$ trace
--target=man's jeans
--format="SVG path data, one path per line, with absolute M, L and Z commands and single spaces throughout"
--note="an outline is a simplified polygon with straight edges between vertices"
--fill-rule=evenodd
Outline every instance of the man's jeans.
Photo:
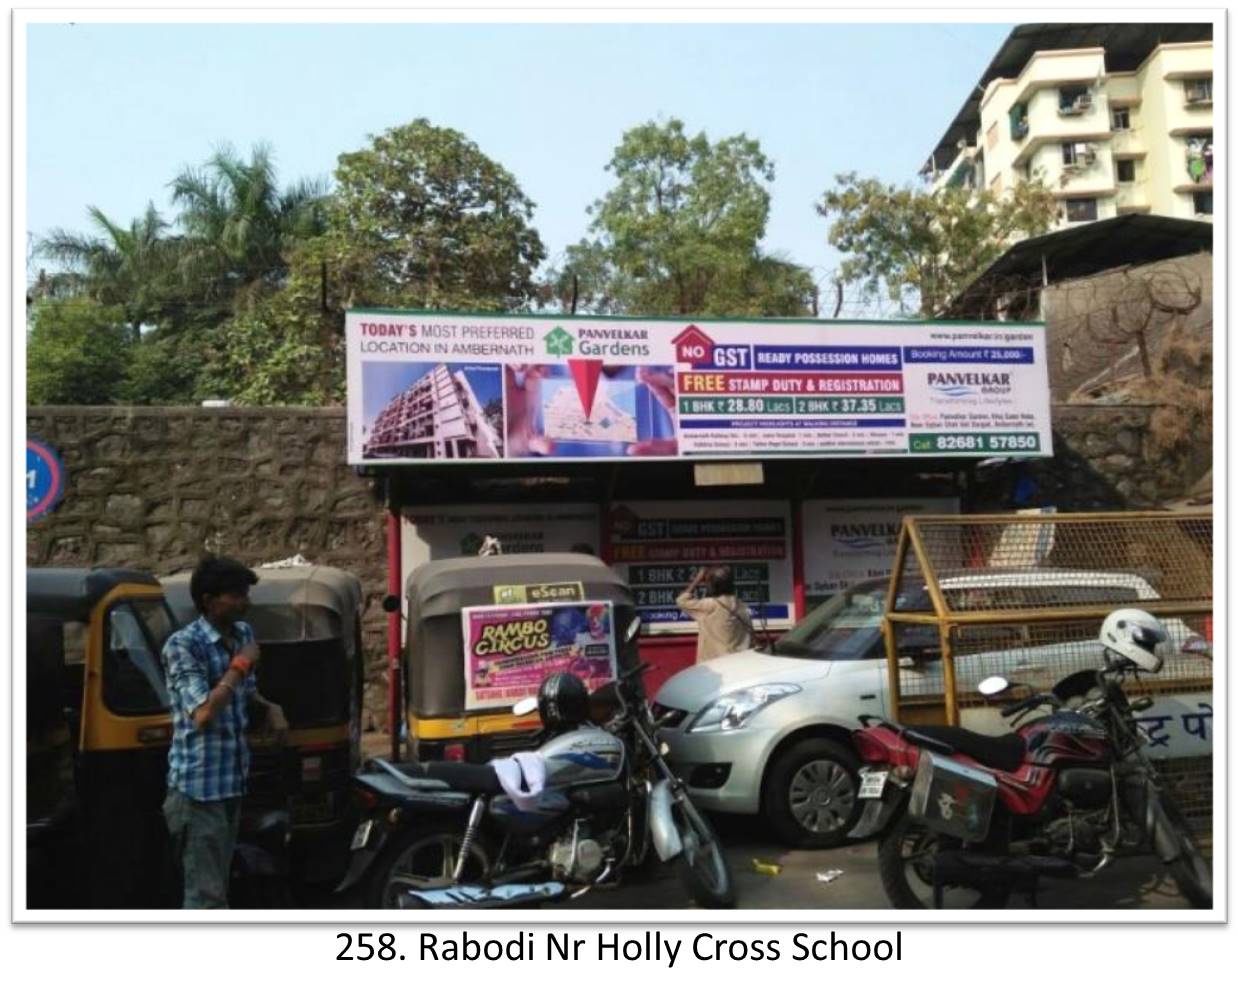
M 210 802 L 195 801 L 177 790 L 169 788 L 162 808 L 172 842 L 172 852 L 182 875 L 184 889 L 183 909 L 226 908 L 231 861 L 237 838 L 241 805 L 240 797 Z

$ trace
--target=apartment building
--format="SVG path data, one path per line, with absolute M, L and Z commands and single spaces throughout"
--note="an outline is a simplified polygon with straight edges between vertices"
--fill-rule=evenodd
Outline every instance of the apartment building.
M 501 445 L 464 373 L 451 371 L 446 364 L 436 364 L 383 408 L 366 434 L 362 447 L 364 459 L 434 459 L 493 458 L 501 456 Z
M 1061 202 L 1058 228 L 1134 213 L 1211 221 L 1213 205 L 1213 53 L 1211 24 L 1044 25 L 1021 25 L 1013 31 L 928 160 L 921 175 L 937 190 L 953 187 L 1002 193 L 1022 181 L 1039 176 Z

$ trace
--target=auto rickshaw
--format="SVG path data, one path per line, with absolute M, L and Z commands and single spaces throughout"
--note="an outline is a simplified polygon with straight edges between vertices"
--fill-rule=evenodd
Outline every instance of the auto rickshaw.
M 291 813 L 291 856 L 297 878 L 303 881 L 326 881 L 343 874 L 348 852 L 339 839 L 350 833 L 353 821 L 349 781 L 360 762 L 361 713 L 364 667 L 361 632 L 362 589 L 356 576 L 327 565 L 255 568 L 260 581 L 249 590 L 250 608 L 244 619 L 252 626 L 262 654 L 257 673 L 260 694 L 283 707 L 290 728 L 284 745 L 263 733 L 250 734 L 251 766 L 245 808 L 259 811 L 287 803 Z M 163 578 L 166 593 L 181 626 L 198 616 L 189 591 L 190 572 Z
M 637 645 L 622 638 L 637 613 L 632 594 L 621 576 L 596 557 L 571 552 L 443 559 L 421 565 L 412 572 L 406 585 L 407 633 L 403 662 L 403 683 L 410 752 L 416 760 L 462 760 L 480 762 L 535 747 L 541 730 L 536 716 L 514 716 L 511 702 L 535 692 L 543 673 L 564 668 L 575 671 L 591 689 L 611 679 L 616 666 L 629 667 L 636 663 Z M 495 634 L 510 637 L 506 646 Z
M 45 568 L 27 570 L 27 735 L 26 746 L 27 908 L 151 908 L 175 904 L 178 886 L 173 873 L 162 814 L 171 728 L 168 695 L 160 659 L 161 647 L 176 625 L 156 577 L 140 570 Z

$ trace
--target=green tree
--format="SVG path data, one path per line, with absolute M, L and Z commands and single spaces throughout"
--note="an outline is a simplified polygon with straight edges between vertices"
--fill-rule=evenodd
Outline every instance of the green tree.
M 1047 232 L 1057 216 L 1058 204 L 1052 193 L 1038 180 L 1019 183 L 1003 196 L 951 187 L 939 192 L 885 184 L 878 180 L 851 173 L 836 175 L 836 187 L 826 191 L 816 209 L 821 216 L 831 219 L 828 241 L 845 254 L 839 276 L 845 283 L 855 281 L 873 293 L 886 292 L 892 300 L 905 303 L 927 318 L 938 314 L 1013 242 Z
M 400 305 L 429 308 L 523 309 L 535 300 L 538 289 L 532 275 L 546 255 L 540 237 L 531 224 L 533 205 L 510 173 L 459 132 L 419 119 L 374 137 L 369 148 L 339 156 L 328 234 L 319 254 L 330 260 L 331 279 L 346 284 L 348 305 Z
M 97 234 L 79 234 L 57 229 L 38 242 L 38 253 L 67 268 L 66 272 L 46 278 L 49 283 L 58 282 L 61 287 L 84 294 L 101 305 L 120 307 L 129 330 L 131 343 L 139 340 L 143 327 L 158 321 L 172 292 L 176 243 L 168 235 L 169 226 L 151 203 L 142 217 L 133 220 L 127 228 L 113 221 L 96 206 L 87 208 Z
M 550 276 L 555 297 L 561 300 L 571 278 L 586 285 L 588 305 L 629 312 L 653 314 L 806 314 L 812 280 L 805 269 L 763 254 L 759 246 L 767 224 L 774 168 L 757 143 L 742 133 L 711 143 L 704 133 L 688 136 L 681 121 L 673 119 L 665 124 L 646 123 L 626 131 L 607 166 L 617 182 L 591 209 L 594 242 L 585 241 L 569 250 L 568 265 Z
M 287 254 L 295 241 L 319 234 L 324 230 L 325 186 L 305 179 L 281 191 L 272 153 L 268 145 L 255 146 L 247 162 L 227 146 L 216 152 L 201 169 L 186 169 L 172 181 L 173 202 L 181 208 L 179 220 L 186 236 L 180 259 L 181 270 L 193 292 L 202 302 L 222 304 L 227 312 L 237 311 L 262 293 L 281 286 L 288 273 Z
M 36 304 L 27 343 L 27 402 L 31 405 L 71 404 L 76 405 L 112 404 L 120 400 L 129 355 L 132 348 L 126 315 L 122 307 L 103 305 L 89 298 L 81 296 L 62 300 L 49 299 Z

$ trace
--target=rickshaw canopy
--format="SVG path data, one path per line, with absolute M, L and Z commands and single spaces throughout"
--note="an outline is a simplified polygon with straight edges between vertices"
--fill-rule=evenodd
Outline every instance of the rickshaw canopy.
M 620 575 L 596 557 L 572 553 L 547 553 L 455 558 L 433 561 L 416 567 L 407 581 L 407 703 L 418 717 L 459 717 L 465 713 L 465 671 L 461 613 L 465 608 L 527 601 L 550 602 L 607 601 L 613 604 L 615 632 L 622 634 L 636 614 L 632 593 Z M 503 588 L 513 589 L 511 599 L 499 598 Z
M 87 622 L 93 609 L 105 595 L 121 584 L 147 585 L 158 588 L 159 582 L 153 574 L 145 571 L 120 568 L 29 568 L 26 573 L 27 613 L 69 620 Z
M 631 604 L 632 597 L 626 582 L 611 568 L 597 558 L 585 554 L 556 553 L 552 554 L 523 554 L 442 559 L 421 565 L 410 574 L 406 589 L 410 622 L 414 616 L 421 618 L 457 614 L 465 607 L 495 603 L 494 588 L 505 585 L 531 585 L 565 583 L 580 583 L 587 598 L 613 601 L 617 604 Z
M 362 592 L 359 580 L 347 571 L 327 566 L 293 566 L 276 568 L 254 568 L 259 580 L 249 591 L 250 608 L 245 617 L 261 643 L 291 643 L 342 638 L 350 655 L 355 651 L 355 618 L 362 605 Z M 184 626 L 198 615 L 190 594 L 190 571 L 163 578 L 165 591 L 179 622 Z

